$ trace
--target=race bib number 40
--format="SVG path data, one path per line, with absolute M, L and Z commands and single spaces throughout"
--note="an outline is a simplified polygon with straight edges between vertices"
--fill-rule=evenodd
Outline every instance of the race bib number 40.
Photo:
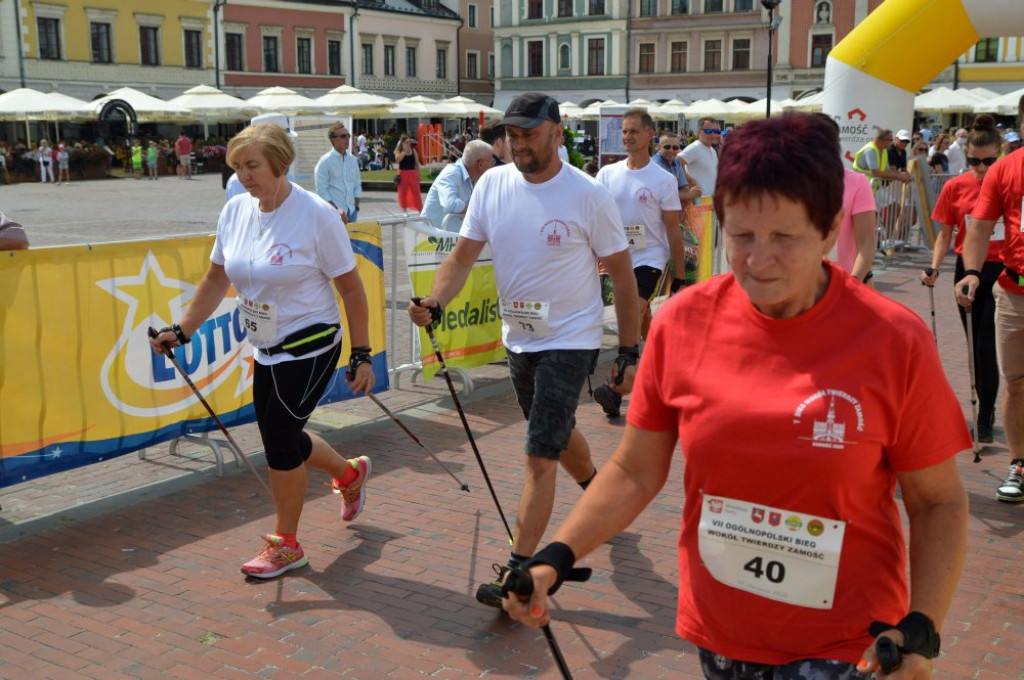
M 702 503 L 698 542 L 701 559 L 713 577 L 721 583 L 773 600 L 816 609 L 830 609 L 833 604 L 840 558 L 846 522 L 822 518 L 790 510 L 765 506 L 719 496 L 704 495 Z

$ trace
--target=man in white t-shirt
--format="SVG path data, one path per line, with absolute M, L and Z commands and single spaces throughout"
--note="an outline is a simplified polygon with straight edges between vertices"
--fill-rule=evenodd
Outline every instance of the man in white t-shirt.
M 718 154 L 715 147 L 719 144 L 721 137 L 721 129 L 718 121 L 710 117 L 700 119 L 698 131 L 698 139 L 688 145 L 679 155 L 679 160 L 683 167 L 696 181 L 702 192 L 702 196 L 713 196 L 717 176 L 718 162 Z
M 412 320 L 421 327 L 437 321 L 451 322 L 442 308 L 459 292 L 485 244 L 490 244 L 503 322 L 503 341 L 508 353 L 510 375 L 519 405 L 527 419 L 525 480 L 519 503 L 512 554 L 508 565 L 500 567 L 498 580 L 479 586 L 477 601 L 501 608 L 501 581 L 508 570 L 534 554 L 553 510 L 558 463 L 585 489 L 596 473 L 586 440 L 575 427 L 575 411 L 584 382 L 595 366 L 601 344 L 603 309 L 597 266 L 599 257 L 612 278 L 621 347 L 612 372 L 615 391 L 630 392 L 638 353 L 638 293 L 619 211 L 606 188 L 558 158 L 557 149 L 564 137 L 557 101 L 541 93 L 525 93 L 510 103 L 503 120 L 514 164 L 494 168 L 482 176 L 473 191 L 457 245 L 439 269 L 430 296 L 409 304 Z
M 674 275 L 671 287 L 673 293 L 683 286 L 685 269 L 683 241 L 680 230 L 681 209 L 676 178 L 650 159 L 649 150 L 654 133 L 654 122 L 646 110 L 637 108 L 622 114 L 622 142 L 628 158 L 600 168 L 596 180 L 609 189 L 620 211 L 636 278 L 641 319 L 641 338 L 645 337 L 648 323 L 650 302 L 658 293 L 666 263 L 671 259 Z M 622 396 L 606 385 L 594 389 L 594 397 L 609 417 L 619 417 Z

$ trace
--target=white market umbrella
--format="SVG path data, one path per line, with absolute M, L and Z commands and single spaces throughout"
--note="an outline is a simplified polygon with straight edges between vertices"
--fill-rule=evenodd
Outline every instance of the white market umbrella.
M 58 93 L 45 93 L 29 88 L 19 88 L 0 95 L 0 120 L 25 120 L 26 140 L 30 145 L 31 139 L 29 120 L 56 121 L 60 119 L 69 120 L 94 118 L 95 116 L 89 103 Z M 60 136 L 58 127 L 56 137 Z
M 627 103 L 627 105 L 631 107 L 638 108 L 644 108 L 648 110 L 648 111 L 658 105 L 657 103 L 641 98 L 637 98 Z
M 135 111 L 139 122 L 159 122 L 174 119 L 190 119 L 190 113 L 187 109 L 173 105 L 168 102 L 129 87 L 123 87 L 108 93 L 104 96 L 89 102 L 97 115 L 108 101 L 118 99 L 127 102 Z
M 973 112 L 975 107 L 979 102 L 977 95 L 967 89 L 952 90 L 945 87 L 939 87 L 929 92 L 916 96 L 914 100 L 914 107 L 915 111 L 928 114 L 945 113 L 966 113 Z
M 1024 89 L 1020 89 L 977 104 L 973 110 L 976 113 L 993 113 L 1001 115 L 1013 116 L 1017 114 L 1018 103 L 1022 95 L 1024 97 Z
M 559 109 L 561 117 L 564 119 L 576 120 L 580 118 L 583 110 L 579 105 L 572 102 L 559 103 Z
M 733 115 L 746 120 L 752 120 L 766 117 L 769 102 L 765 98 L 737 106 Z M 781 102 L 776 100 L 771 100 L 771 113 L 773 116 L 783 113 L 785 102 Z
M 419 118 L 456 117 L 462 115 L 459 111 L 437 100 L 421 95 L 400 99 L 395 101 L 396 106 L 386 114 L 384 118 Z
M 477 118 L 482 111 L 485 118 L 503 118 L 504 112 L 494 108 L 479 103 L 472 99 L 462 96 L 457 96 L 440 101 L 445 105 L 453 108 L 454 110 L 462 113 L 462 117 Z
M 395 107 L 395 103 L 389 98 L 365 92 L 350 85 L 342 85 L 313 100 L 326 114 L 337 115 L 349 114 L 364 118 L 370 118 L 386 114 L 390 110 Z
M 593 103 L 583 109 L 579 117 L 581 120 L 596 120 L 600 119 L 600 109 L 605 107 L 616 106 L 622 106 L 622 104 L 610 99 L 609 100 L 601 101 Z
M 203 122 L 204 132 L 204 137 L 209 137 L 208 126 L 211 121 L 231 121 L 249 118 L 258 111 L 254 108 L 247 106 L 244 100 L 207 85 L 197 85 L 167 103 L 184 108 L 190 111 L 195 119 Z
M 786 111 L 821 112 L 824 95 L 824 91 L 820 91 L 812 95 L 795 100 L 791 100 L 789 104 L 784 103 L 782 108 Z
M 648 109 L 649 114 L 656 120 L 669 121 L 676 121 L 680 115 L 685 115 L 685 110 L 687 106 L 685 103 L 676 99 L 672 99 L 657 105 L 654 109 Z
M 287 88 L 276 86 L 262 90 L 252 97 L 244 101 L 245 105 L 264 113 L 274 112 L 289 115 L 296 115 L 306 113 L 319 113 L 324 110 L 312 99 L 299 94 Z

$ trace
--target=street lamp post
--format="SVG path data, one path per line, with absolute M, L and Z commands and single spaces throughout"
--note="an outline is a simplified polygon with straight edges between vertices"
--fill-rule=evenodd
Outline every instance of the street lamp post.
M 766 108 L 766 117 L 771 117 L 771 94 L 773 75 L 773 53 L 774 33 L 782 23 L 782 17 L 774 13 L 776 8 L 780 4 L 782 0 L 761 0 L 762 6 L 767 9 L 771 18 L 768 29 L 767 81 Z

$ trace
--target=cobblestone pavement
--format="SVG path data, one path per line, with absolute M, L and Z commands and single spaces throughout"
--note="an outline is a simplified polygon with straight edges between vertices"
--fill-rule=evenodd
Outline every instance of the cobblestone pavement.
M 165 447 L 5 488 L 0 495 L 0 678 L 386 678 L 559 678 L 543 636 L 475 603 L 475 586 L 491 576 L 490 565 L 507 557 L 508 541 L 443 380 L 424 385 L 406 378 L 381 398 L 472 491 L 467 494 L 367 399 L 320 408 L 312 426 L 346 455 L 370 454 L 375 464 L 366 510 L 353 524 L 340 522 L 338 500 L 314 473 L 306 499 L 301 536 L 311 565 L 269 582 L 247 583 L 237 568 L 259 548 L 259 535 L 273 528 L 271 504 L 250 474 L 233 462 L 218 479 L 210 455 L 197 446 L 183 447 L 184 456 L 170 456 Z M 676 540 L 681 502 L 681 459 L 664 490 L 631 528 L 585 560 L 596 572 L 591 582 L 560 590 L 552 627 L 575 678 L 699 678 L 694 648 L 678 640 L 673 631 Z M 966 570 L 945 628 L 937 678 L 1024 680 L 1019 646 L 1024 636 L 1024 597 L 1018 572 L 1024 553 L 1022 508 L 992 500 L 1008 464 L 1002 428 L 996 427 L 996 444 L 987 446 L 978 465 L 965 455 L 959 463 L 971 499 L 970 544 Z M 474 369 L 475 391 L 459 396 L 503 508 L 511 523 L 521 479 L 522 418 L 513 402 L 503 365 Z M 26 220 L 37 242 L 76 236 L 60 230 L 71 215 L 101 215 L 107 199 L 84 182 L 81 186 L 27 188 L 64 215 L 56 218 L 40 207 L 39 220 Z M 969 414 L 966 350 L 947 281 L 936 292 L 938 340 L 947 374 Z M 928 318 L 928 293 L 915 279 L 926 258 L 920 253 L 897 257 L 880 270 L 878 288 Z M 577 417 L 599 463 L 608 459 L 621 433 L 622 421 L 608 421 L 586 396 Z M 124 214 L 147 213 L 139 222 L 159 235 L 161 208 L 139 195 L 124 206 Z M 562 474 L 553 522 L 561 521 L 581 491 Z M 260 471 L 265 470 L 254 425 L 233 431 Z M 217 209 L 181 203 L 178 217 L 188 233 Z M 106 232 L 125 238 L 133 223 L 127 218 Z M 81 197 L 76 210 L 47 195 Z M 127 193 L 151 190 L 121 179 Z M 151 182 L 152 190 L 186 181 Z

